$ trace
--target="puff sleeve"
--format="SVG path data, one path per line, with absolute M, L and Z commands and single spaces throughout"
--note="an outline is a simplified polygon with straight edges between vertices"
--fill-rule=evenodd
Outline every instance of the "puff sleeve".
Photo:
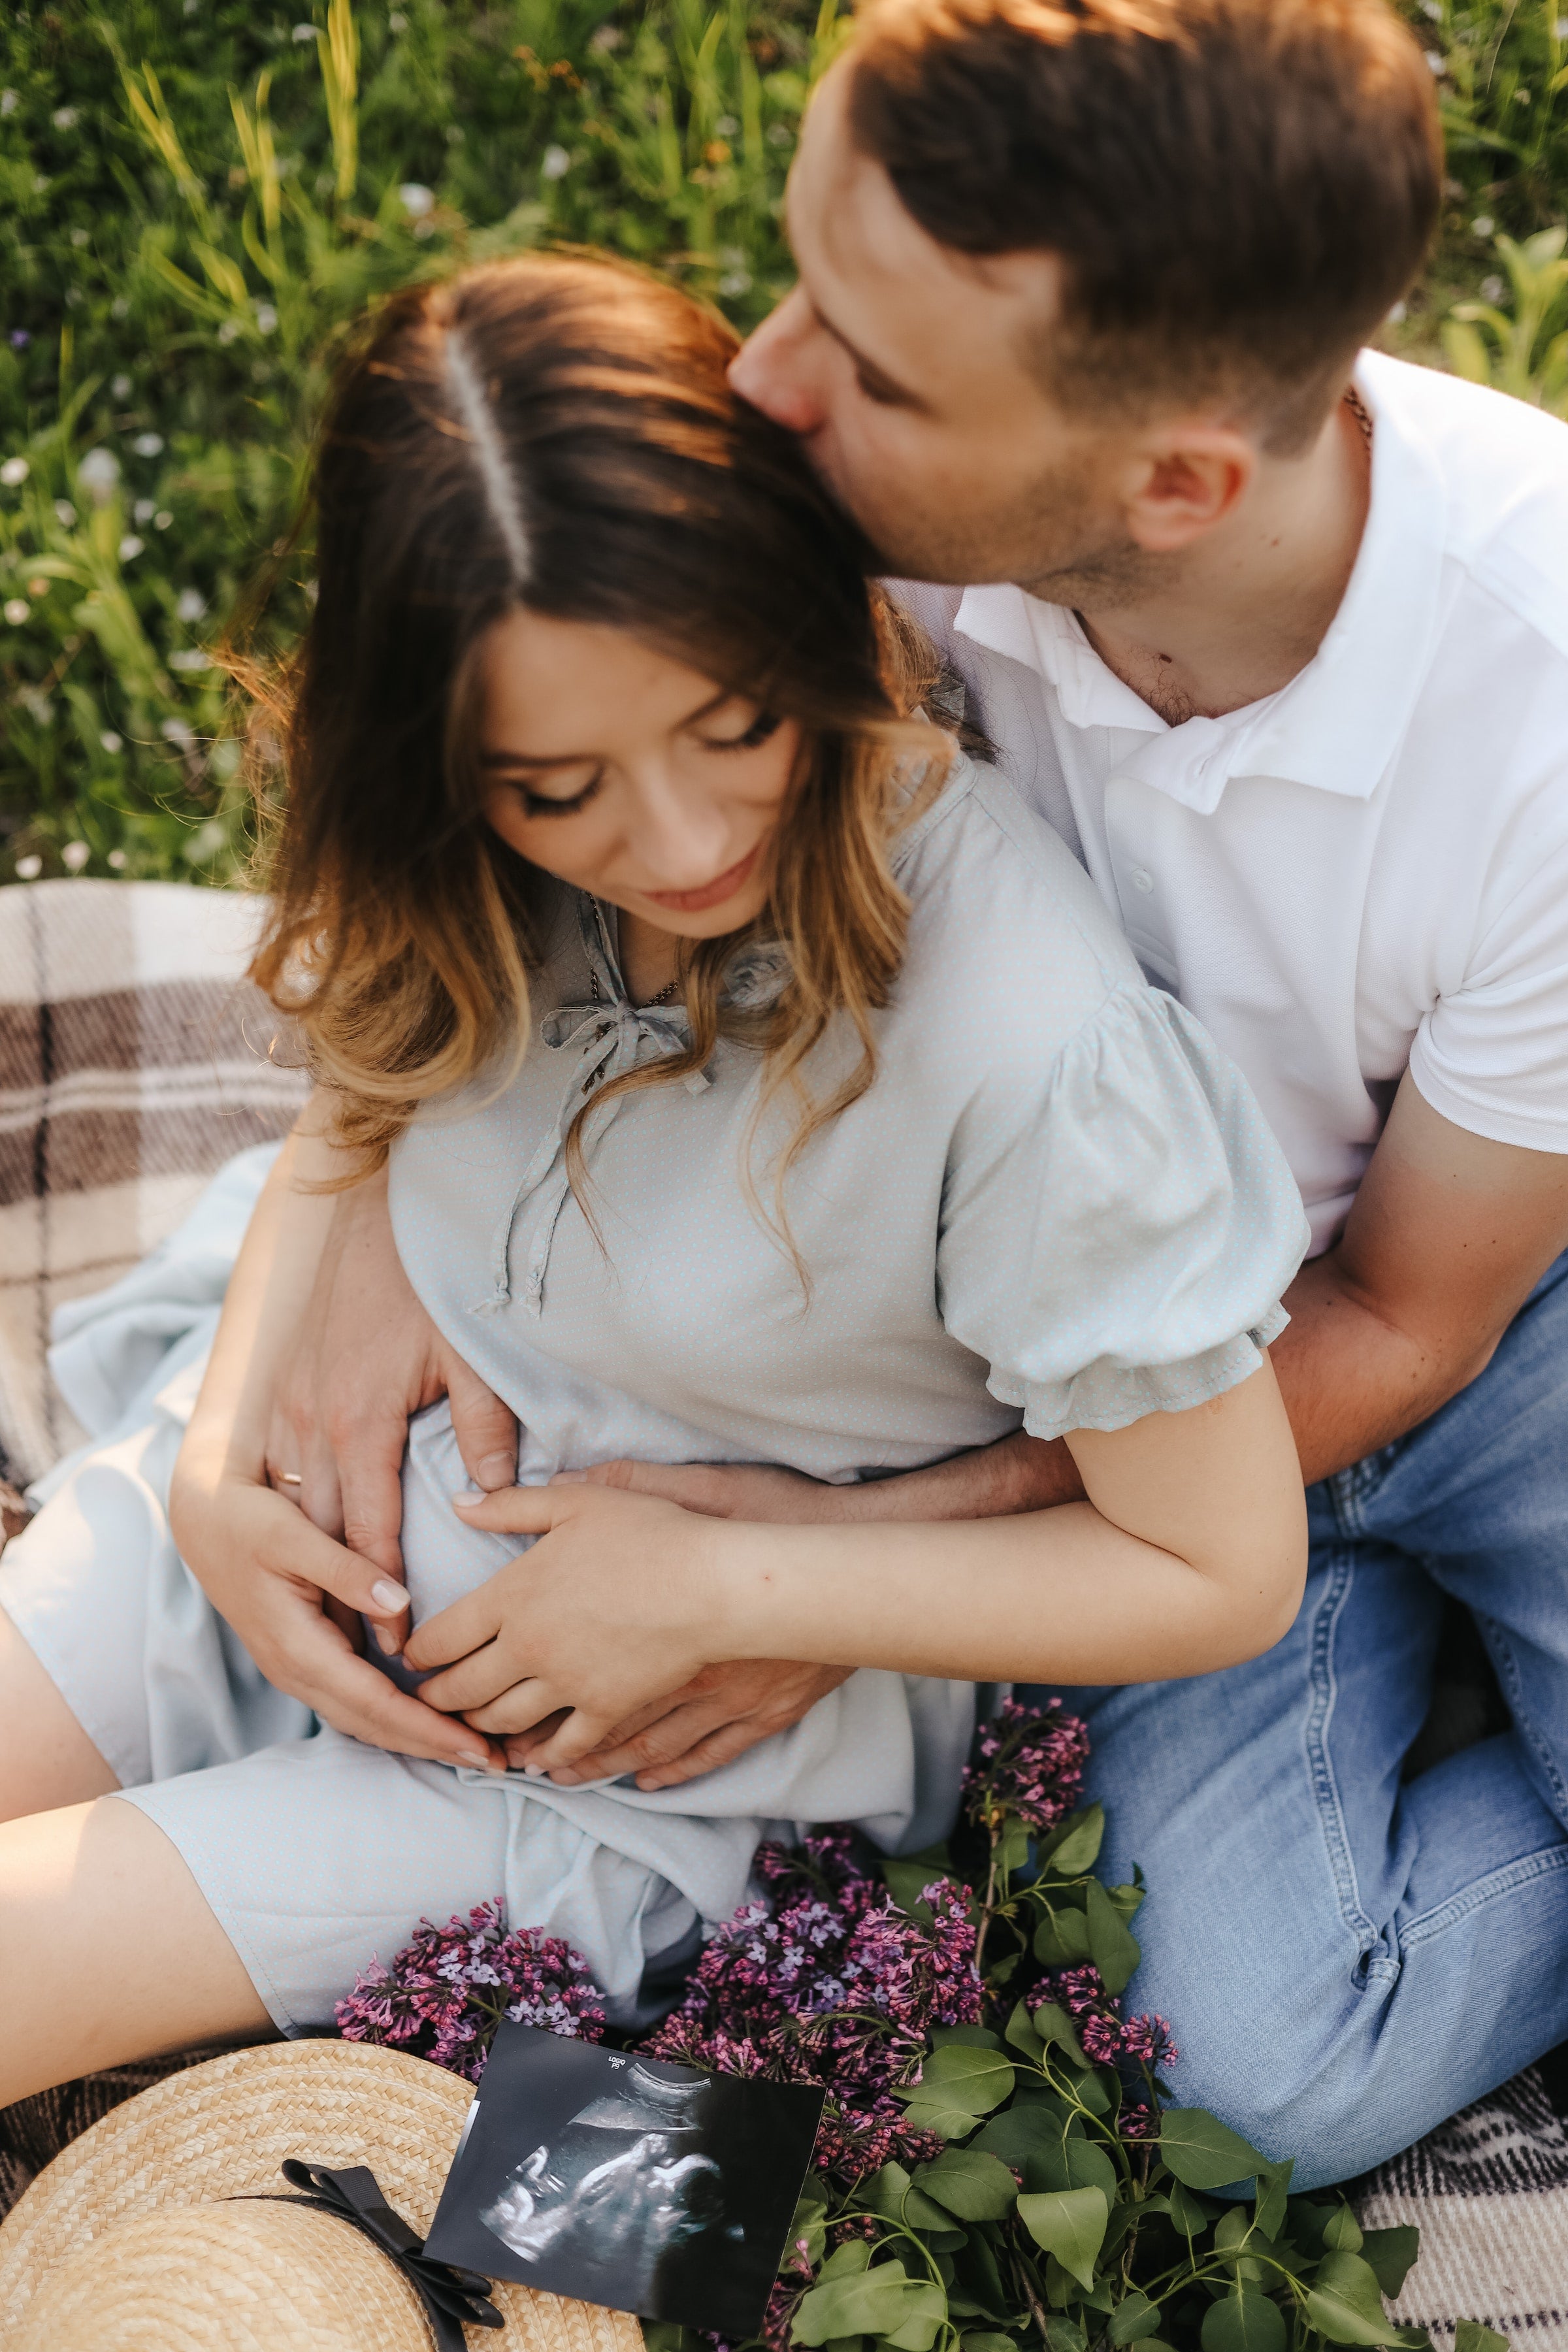
M 1279 1302 L 1308 1247 L 1309 1232 L 1296 1182 L 1245 1080 L 1197 1023 L 1167 994 L 1126 983 L 1061 1046 L 1043 1084 L 1010 1083 L 1000 1068 L 984 1078 L 952 1136 L 938 1254 L 939 1306 L 948 1331 L 990 1363 L 988 1387 L 1000 1402 L 1023 1409 L 1026 1429 L 1044 1439 L 1078 1428 L 1115 1430 L 1155 1411 L 1180 1412 L 1221 1393 L 1248 1376 L 1289 1318 Z

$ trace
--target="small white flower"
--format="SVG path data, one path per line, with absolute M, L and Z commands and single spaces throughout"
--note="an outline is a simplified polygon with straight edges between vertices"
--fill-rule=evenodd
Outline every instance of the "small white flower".
M 54 511 L 59 523 L 68 530 L 74 527 L 78 520 L 76 508 L 67 499 L 57 499 L 54 503 Z
M 718 281 L 718 291 L 721 297 L 731 298 L 742 295 L 750 290 L 753 282 L 751 274 L 743 269 L 728 273 Z
M 16 859 L 16 871 L 18 880 L 30 881 L 37 877 L 41 871 L 42 860 L 38 855 L 31 855 Z
M 155 501 L 144 499 L 136 501 L 132 509 L 133 520 L 140 526 L 143 526 L 153 519 Z
M 54 110 L 51 119 L 57 130 L 68 131 L 76 127 L 79 119 L 78 110 L 71 106 L 65 106 Z
M 1441 22 L 1443 14 L 1442 0 L 1421 0 L 1423 12 L 1432 22 Z
M 201 619 L 206 612 L 206 602 L 199 591 L 194 588 L 187 588 L 180 593 L 176 605 L 176 614 L 181 622 L 193 623 Z
M 47 174 L 36 173 L 34 177 L 33 185 L 34 193 L 40 194 L 47 191 L 51 182 Z
M 104 730 L 100 738 L 101 748 L 111 756 L 119 754 L 123 748 L 122 739 L 118 732 L 112 730 Z
M 89 233 L 86 228 L 77 227 L 69 231 L 69 241 L 72 247 L 79 250 L 86 247 L 89 241 Z
M 264 335 L 273 333 L 278 324 L 278 313 L 275 306 L 266 302 L 260 302 L 256 305 L 255 320 L 258 331 Z
M 735 136 L 741 127 L 738 119 L 726 113 L 716 120 L 714 126 L 715 134 L 719 137 L 727 139 Z
M 118 546 L 118 555 L 121 562 L 129 562 L 143 551 L 144 542 L 140 536 L 133 533 L 122 536 Z
M 1436 78 L 1442 78 L 1447 73 L 1447 60 L 1436 51 L 1426 50 L 1425 54 L 1429 69 Z
M 389 13 L 387 21 L 389 28 L 394 34 L 400 34 L 406 29 L 407 18 L 401 11 L 394 10 Z
M 775 121 L 769 129 L 766 135 L 769 143 L 776 147 L 785 146 L 793 143 L 794 134 L 789 125 L 783 121 Z
M 435 195 L 429 188 L 419 184 L 405 184 L 398 188 L 398 197 L 406 214 L 413 219 L 423 219 L 430 214 L 436 204 Z
M 83 457 L 77 469 L 79 482 L 96 506 L 105 505 L 114 495 L 121 475 L 120 461 L 110 449 L 100 446 L 89 451 Z
M 128 374 L 122 373 L 115 375 L 111 381 L 110 389 L 112 396 L 118 400 L 124 400 L 130 397 L 133 388 L 132 380 Z
M 67 289 L 65 299 L 68 309 L 80 307 L 85 299 L 82 290 L 78 287 L 72 286 Z
M 293 26 L 291 37 L 295 42 L 303 43 L 314 40 L 317 37 L 317 29 L 313 24 L 301 23 Z
M 184 0 L 183 13 L 187 16 L 194 16 L 197 12 L 200 0 Z M 122 856 L 120 863 L 123 864 Z
M 1402 300 L 1393 305 L 1387 315 L 1388 322 L 1394 324 L 1403 323 L 1407 315 L 1407 304 Z
M 124 320 L 129 315 L 129 303 L 125 297 L 121 296 L 114 299 L 110 305 L 110 314 L 116 320 Z
M 206 653 L 199 649 L 178 649 L 169 655 L 169 666 L 172 670 L 182 673 L 203 673 L 213 666 Z
M 123 850 L 117 848 L 109 852 L 106 862 L 114 872 L 123 871 L 127 862 L 125 854 Z
M 1485 301 L 1494 305 L 1501 301 L 1507 290 L 1503 278 L 1493 273 L 1482 280 L 1479 289 L 1480 295 Z
M 620 46 L 624 37 L 621 28 L 613 24 L 606 24 L 600 26 L 591 37 L 589 44 L 590 50 L 597 54 L 610 53 Z
M 154 528 L 161 531 L 168 529 L 174 519 L 171 511 L 164 509 L 160 509 L 153 516 Z
M 27 602 L 20 597 L 13 597 L 5 601 L 3 610 L 5 621 L 10 625 L 19 627 L 28 619 L 31 608 Z
M 239 323 L 232 317 L 222 321 L 218 327 L 216 338 L 219 343 L 225 345 L 232 344 L 240 332 Z
M 559 181 L 571 167 L 571 157 L 567 150 L 553 142 L 545 149 L 541 166 L 542 176 L 548 182 Z
M 1516 88 L 1512 94 L 1512 102 L 1517 105 L 1527 106 L 1531 103 L 1532 94 L 1528 89 L 1521 86 Z
M 220 855 L 226 845 L 226 832 L 220 820 L 213 819 L 205 824 L 184 845 L 182 855 L 192 865 L 203 863 Z
M 1472 233 L 1479 237 L 1489 238 L 1493 235 L 1496 224 L 1492 216 L 1485 214 L 1475 217 L 1471 223 Z
M 189 724 L 183 718 L 174 717 L 164 719 L 161 724 L 160 732 L 163 739 L 184 750 L 188 750 L 194 745 L 195 738 Z
M 16 111 L 20 102 L 18 93 L 13 89 L 0 89 L 0 117 L 7 117 Z
M 89 862 L 91 855 L 89 845 L 81 840 L 72 840 L 64 845 L 61 851 L 61 860 L 70 874 L 79 874 Z
M 1560 41 L 1568 41 L 1568 16 L 1555 19 L 1552 29 L 1554 37 Z
M 133 450 L 140 456 L 146 457 L 154 457 L 163 453 L 165 445 L 162 436 L 154 432 L 146 432 L 136 436 L 132 444 Z
M 17 487 L 27 478 L 30 469 L 29 461 L 24 457 L 14 457 L 5 461 L 0 467 L 0 483 L 8 488 Z

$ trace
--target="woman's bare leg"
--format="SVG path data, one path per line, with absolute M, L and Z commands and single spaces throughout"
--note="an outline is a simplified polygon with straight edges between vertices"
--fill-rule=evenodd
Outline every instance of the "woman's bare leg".
M 0 2105 L 84 2074 L 205 2042 L 268 2037 L 271 2025 L 244 1968 L 171 1840 L 135 1806 L 109 1796 L 0 1825 Z
M 77 1720 L 55 1683 L 5 1612 L 0 1609 L 0 1822 L 79 1802 L 116 1790 L 117 1778 Z

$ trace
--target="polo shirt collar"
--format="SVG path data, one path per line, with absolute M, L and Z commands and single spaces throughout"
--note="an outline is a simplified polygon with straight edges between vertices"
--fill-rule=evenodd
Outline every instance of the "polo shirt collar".
M 1213 812 L 1231 778 L 1262 774 L 1355 799 L 1370 798 L 1402 740 L 1428 664 L 1437 622 L 1447 520 L 1446 489 L 1435 455 L 1402 406 L 1399 363 L 1363 352 L 1354 380 L 1373 423 L 1371 499 L 1362 543 L 1342 602 L 1310 663 L 1278 694 L 1223 719 L 1195 718 L 1173 730 L 1100 659 L 1072 612 L 1031 597 L 1010 583 L 971 587 L 963 594 L 952 625 L 972 642 L 1035 671 L 1051 685 L 1068 724 L 1136 731 L 1150 739 L 1124 766 L 1201 814 Z

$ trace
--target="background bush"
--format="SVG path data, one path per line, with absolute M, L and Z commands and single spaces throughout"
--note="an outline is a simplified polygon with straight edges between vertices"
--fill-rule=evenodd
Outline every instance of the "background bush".
M 11 7 L 0 23 L 0 877 L 80 869 L 228 879 L 246 846 L 224 677 L 208 657 L 248 583 L 275 569 L 270 625 L 280 637 L 298 626 L 310 589 L 310 548 L 289 542 L 310 416 L 341 336 L 370 296 L 409 277 L 553 240 L 595 244 L 662 265 L 748 327 L 790 282 L 779 222 L 783 184 L 809 80 L 837 37 L 837 0 L 335 0 L 292 22 L 264 0 L 117 0 L 100 14 L 64 0 L 58 7 Z M 1419 0 L 1411 16 L 1438 79 L 1450 157 L 1443 233 L 1426 285 L 1386 330 L 1390 346 L 1568 409 L 1568 32 L 1567 0 Z

